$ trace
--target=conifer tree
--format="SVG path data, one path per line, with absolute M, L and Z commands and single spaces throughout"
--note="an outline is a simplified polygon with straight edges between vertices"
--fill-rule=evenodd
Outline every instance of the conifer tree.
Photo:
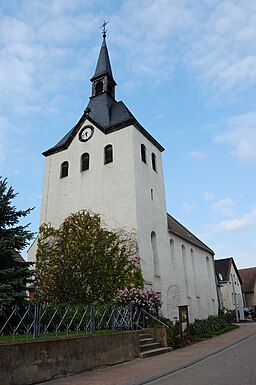
M 17 210 L 11 201 L 17 196 L 12 187 L 7 187 L 7 178 L 3 179 L 0 175 L 0 304 L 9 305 L 16 303 L 21 303 L 24 301 L 26 294 L 25 289 L 27 283 L 31 282 L 32 270 L 28 268 L 32 263 L 25 262 L 19 254 L 33 237 L 33 233 L 27 229 L 30 224 L 23 226 L 18 223 L 22 217 L 26 217 L 32 209 L 22 210 Z

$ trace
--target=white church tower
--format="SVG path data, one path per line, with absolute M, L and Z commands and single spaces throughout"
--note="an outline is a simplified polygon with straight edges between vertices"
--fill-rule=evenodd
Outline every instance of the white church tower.
M 115 91 L 116 83 L 113 77 L 106 42 L 106 34 L 103 30 L 103 40 L 96 67 L 95 73 L 91 79 L 92 85 L 92 93 L 88 105 L 78 123 L 53 147 L 42 153 L 46 158 L 40 224 L 49 222 L 56 228 L 60 226 L 66 217 L 82 209 L 88 209 L 101 215 L 103 223 L 111 229 L 135 230 L 137 234 L 142 270 L 145 286 L 152 287 L 161 293 L 164 302 L 163 311 L 165 315 L 174 318 L 177 314 L 177 305 L 190 304 L 190 318 L 204 318 L 217 312 L 217 300 L 212 261 L 213 257 L 212 251 L 166 212 L 166 203 L 161 154 L 164 149 L 140 124 L 125 105 L 124 103 L 115 99 Z M 195 275 L 195 264 L 185 262 L 185 247 L 191 253 L 191 239 L 198 266 L 197 279 Z M 35 258 L 36 244 L 30 248 L 29 256 L 30 261 Z M 210 259 L 210 266 L 202 265 L 201 254 L 205 262 Z M 203 298 L 199 306 L 198 297 L 207 295 L 207 301 Z M 201 274 L 207 278 L 203 287 Z M 192 294 L 198 299 L 192 300 Z M 190 286 L 195 288 L 190 291 Z

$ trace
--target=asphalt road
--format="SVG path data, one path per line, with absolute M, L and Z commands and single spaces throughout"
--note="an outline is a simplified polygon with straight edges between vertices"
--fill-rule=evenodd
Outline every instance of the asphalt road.
M 174 373 L 150 382 L 146 382 L 147 385 L 256 385 L 256 336 L 254 335 L 241 342 L 234 345 L 226 349 L 184 369 L 182 369 Z

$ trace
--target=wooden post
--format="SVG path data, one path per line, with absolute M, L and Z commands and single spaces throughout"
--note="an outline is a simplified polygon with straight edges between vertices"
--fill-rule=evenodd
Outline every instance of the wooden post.
M 186 323 L 186 334 L 188 338 L 190 335 L 190 329 L 189 318 L 188 309 L 188 305 L 180 305 L 179 307 L 178 305 L 179 311 L 179 323 L 180 337 L 182 342 L 184 341 L 183 324 L 184 323 Z

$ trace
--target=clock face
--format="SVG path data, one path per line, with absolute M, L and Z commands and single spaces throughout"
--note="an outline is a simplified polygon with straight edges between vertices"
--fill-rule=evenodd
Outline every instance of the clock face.
M 92 137 L 93 133 L 93 127 L 91 126 L 85 126 L 87 127 L 83 127 L 79 134 L 79 140 L 84 142 L 88 140 Z

